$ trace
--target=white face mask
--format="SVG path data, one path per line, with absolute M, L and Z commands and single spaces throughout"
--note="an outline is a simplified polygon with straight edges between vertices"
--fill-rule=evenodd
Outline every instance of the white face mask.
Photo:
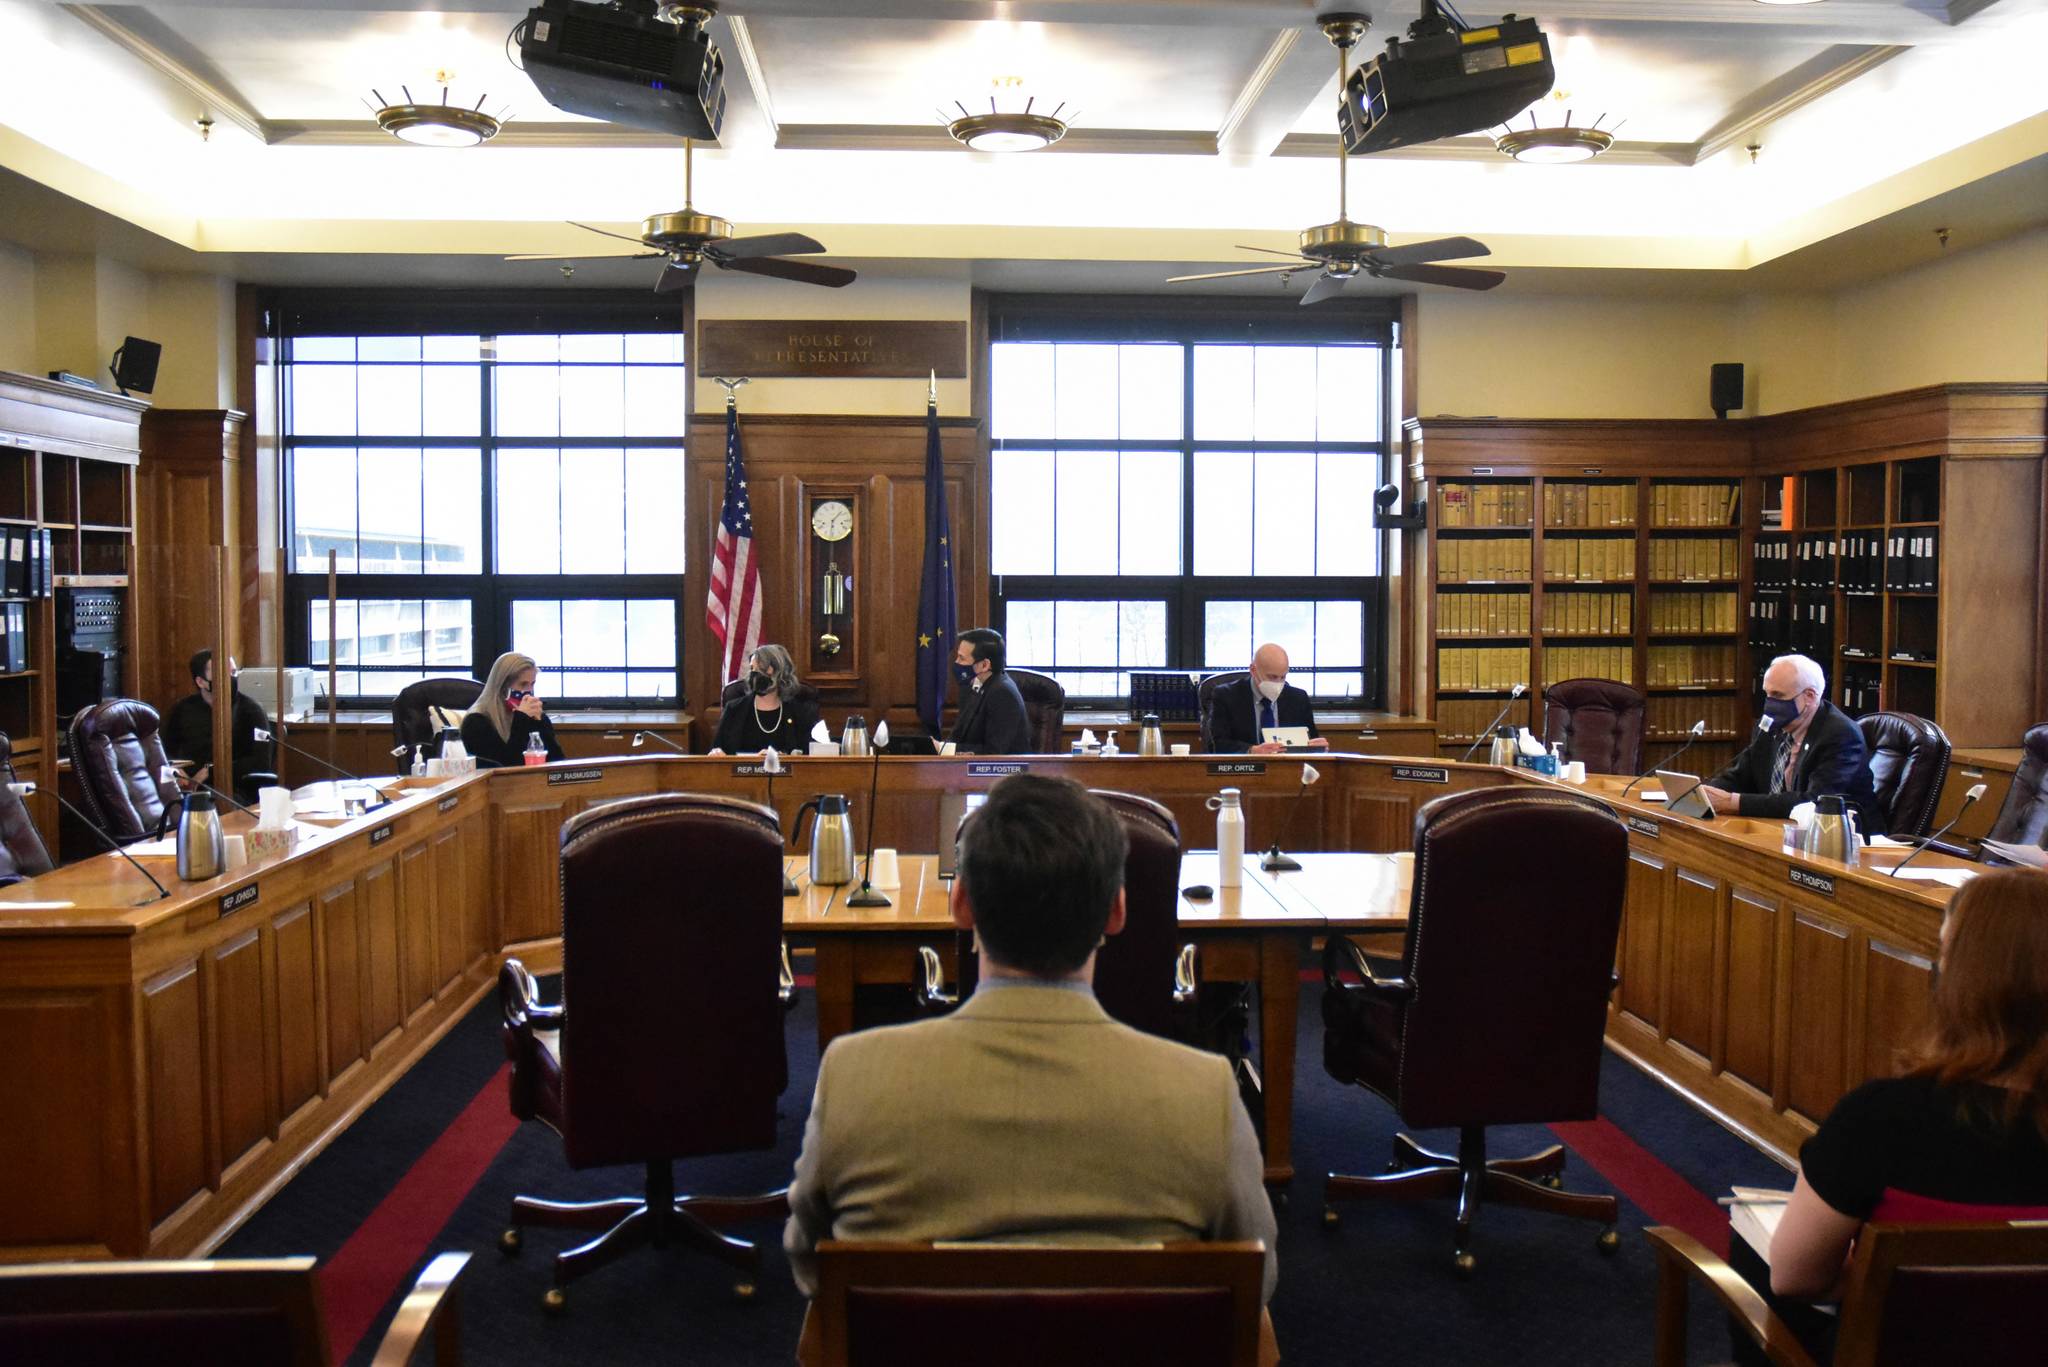
M 1256 681 L 1256 688 L 1260 695 L 1269 701 L 1276 702 L 1281 695 L 1284 687 L 1284 680 L 1271 680 L 1261 679 Z

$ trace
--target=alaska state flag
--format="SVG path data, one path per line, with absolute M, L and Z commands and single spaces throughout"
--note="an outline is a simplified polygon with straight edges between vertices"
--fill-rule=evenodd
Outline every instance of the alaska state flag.
M 956 602 L 948 508 L 936 404 L 929 406 L 925 482 L 925 541 L 922 580 L 916 621 L 917 711 L 931 735 L 937 738 L 953 659 L 956 624 Z

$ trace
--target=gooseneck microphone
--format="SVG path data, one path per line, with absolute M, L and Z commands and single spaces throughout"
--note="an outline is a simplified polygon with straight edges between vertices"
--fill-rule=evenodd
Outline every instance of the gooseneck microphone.
M 1625 798 L 1635 786 L 1651 773 L 1661 769 L 1666 769 L 1704 736 L 1706 729 L 1706 722 L 1703 718 L 1696 721 L 1689 730 L 1687 740 L 1677 749 L 1633 778 L 1620 795 Z M 1765 717 L 1764 723 L 1768 723 L 1769 719 Z
M 887 907 L 893 905 L 891 900 L 871 885 L 874 831 L 880 760 L 883 746 L 888 738 L 885 719 L 878 726 L 872 745 L 871 791 L 868 806 L 868 823 L 865 858 L 860 889 L 847 899 L 846 906 L 858 908 Z
M 1320 775 L 1313 765 L 1304 762 L 1295 800 L 1289 806 L 1282 834 L 1287 835 L 1289 844 L 1296 815 L 1309 787 L 1319 779 Z M 1261 859 L 1260 869 L 1267 872 L 1298 871 L 1303 867 L 1300 862 L 1284 853 L 1281 842 L 1277 837 Z
M 390 804 L 390 799 L 385 797 L 372 780 L 367 779 L 336 764 L 324 757 L 291 744 L 272 732 L 261 728 L 256 728 L 254 734 L 258 740 L 269 741 L 296 755 L 309 760 L 353 782 L 369 787 L 379 800 L 366 806 L 365 811 L 374 810 Z
M 63 797 L 55 787 L 44 788 L 62 807 L 80 820 L 106 843 L 109 849 L 118 854 L 138 871 L 142 873 L 158 891 L 159 895 L 155 900 L 164 900 L 171 896 L 170 890 L 124 848 L 121 843 L 117 840 L 87 814 Z
M 660 734 L 648 731 L 635 731 L 631 740 L 631 748 L 642 748 L 645 742 L 651 740 L 680 754 L 690 754 L 687 748 Z
M 1513 687 L 1508 701 L 1492 721 L 1487 725 L 1461 758 L 1460 762 L 1468 761 L 1473 753 L 1489 738 L 1507 715 L 1514 702 L 1522 696 L 1527 688 L 1526 683 L 1516 683 Z
M 1962 803 L 1954 817 L 1890 870 L 1890 876 L 1896 878 L 1901 870 L 1922 852 L 1937 841 L 1959 822 L 1972 805 L 1984 796 L 1987 790 L 1987 785 L 1980 783 L 1971 786 L 1966 792 Z
M 779 812 L 774 803 L 774 782 L 776 777 L 786 771 L 781 762 L 779 753 L 772 746 L 765 749 L 760 769 L 765 777 L 765 805 L 776 814 L 779 826 Z M 785 864 L 782 876 L 782 892 L 784 897 L 793 897 L 800 894 L 800 889 L 789 873 Z

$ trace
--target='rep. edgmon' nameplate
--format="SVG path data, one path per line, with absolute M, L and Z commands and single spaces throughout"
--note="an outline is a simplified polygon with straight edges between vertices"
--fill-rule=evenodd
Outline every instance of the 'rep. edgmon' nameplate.
M 967 777 L 978 777 L 997 778 L 1027 772 L 1030 767 L 1028 763 L 1009 761 L 980 761 L 967 764 Z
M 219 916 L 224 917 L 258 901 L 260 884 L 252 882 L 246 886 L 223 895 L 219 900 Z
M 1833 876 L 1816 873 L 1797 866 L 1788 869 L 1789 881 L 1793 884 L 1832 898 L 1837 890 Z
M 1651 839 L 1661 839 L 1661 826 L 1655 821 L 1629 814 L 1625 819 L 1627 828 L 1631 831 Z
M 600 768 L 589 768 L 549 772 L 547 780 L 549 786 L 599 781 L 604 775 L 604 770 Z
M 1209 762 L 1206 767 L 1209 775 L 1219 776 L 1242 775 L 1258 775 L 1266 773 L 1267 765 L 1262 761 L 1238 761 L 1234 762 Z
M 965 378 L 966 324 L 958 321 L 834 320 L 762 321 L 706 320 L 699 323 L 698 373 L 702 375 L 838 378 L 918 377 Z
M 1442 766 L 1396 765 L 1391 768 L 1391 777 L 1396 780 L 1428 783 L 1449 784 L 1449 770 Z

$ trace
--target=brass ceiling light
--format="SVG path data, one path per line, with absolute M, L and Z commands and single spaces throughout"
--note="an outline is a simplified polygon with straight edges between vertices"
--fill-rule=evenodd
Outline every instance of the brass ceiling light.
M 988 113 L 972 113 L 962 102 L 954 102 L 961 116 L 952 118 L 942 110 L 938 115 L 950 136 L 972 150 L 991 152 L 1016 152 L 1038 150 L 1058 142 L 1068 132 L 1069 122 L 1059 117 L 1066 107 L 1064 100 L 1048 114 L 1034 112 L 1035 96 L 1026 97 L 1021 108 L 1001 109 L 998 94 L 990 94 Z M 999 77 L 992 83 L 998 93 L 1007 93 L 1013 101 L 1023 84 L 1019 77 Z
M 1523 129 L 1505 127 L 1495 139 L 1496 150 L 1518 161 L 1536 164 L 1559 164 L 1587 161 L 1610 149 L 1615 141 L 1612 129 L 1603 130 L 1598 126 L 1607 117 L 1604 113 L 1589 126 L 1573 126 L 1571 109 L 1567 107 L 1562 125 L 1539 127 L 1533 106 L 1529 111 L 1530 126 Z M 1557 100 L 1569 99 L 1569 92 L 1554 92 L 1551 98 Z
M 495 115 L 482 112 L 487 95 L 480 97 L 474 108 L 449 104 L 449 72 L 436 72 L 436 81 L 442 84 L 440 103 L 423 103 L 415 100 L 407 86 L 401 85 L 403 102 L 389 102 L 375 87 L 371 91 L 378 104 L 370 106 L 380 128 L 405 142 L 430 147 L 475 147 L 497 135 L 508 115 L 502 110 Z

